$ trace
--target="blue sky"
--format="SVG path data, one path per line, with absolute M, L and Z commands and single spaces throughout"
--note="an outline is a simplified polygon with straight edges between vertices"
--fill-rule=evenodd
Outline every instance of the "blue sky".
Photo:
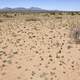
M 12 7 L 10 8 L 17 7 L 27 7 L 25 8 L 32 7 L 39 7 L 44 9 L 57 10 L 76 10 L 80 11 L 80 0 L 0 0 L 0 8 L 7 7 Z

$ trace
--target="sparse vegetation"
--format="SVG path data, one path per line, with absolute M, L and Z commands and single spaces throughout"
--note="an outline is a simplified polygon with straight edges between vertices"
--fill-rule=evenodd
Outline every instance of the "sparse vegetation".
M 28 18 L 24 21 L 40 21 L 40 19 L 36 18 Z
M 3 22 L 2 18 L 1 20 L 0 18 L 0 23 Z
M 50 15 L 55 15 L 57 13 L 55 12 L 51 12 Z
M 72 12 L 70 14 L 73 16 L 76 14 Z
M 14 16 L 12 14 L 6 13 L 2 15 L 5 17 L 8 18 L 13 18 Z
M 71 37 L 72 38 L 74 38 L 72 39 L 76 42 L 74 43 L 80 44 L 80 27 L 75 27 L 77 26 L 71 28 L 71 35 L 70 33 Z
M 62 16 L 57 16 L 54 18 L 58 19 L 62 19 Z

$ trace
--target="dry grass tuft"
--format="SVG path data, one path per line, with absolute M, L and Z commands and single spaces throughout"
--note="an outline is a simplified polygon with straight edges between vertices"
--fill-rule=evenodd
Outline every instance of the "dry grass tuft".
M 75 27 L 77 26 L 73 27 L 72 26 L 70 35 L 72 39 L 73 39 L 76 44 L 80 44 L 80 27 L 79 26 Z

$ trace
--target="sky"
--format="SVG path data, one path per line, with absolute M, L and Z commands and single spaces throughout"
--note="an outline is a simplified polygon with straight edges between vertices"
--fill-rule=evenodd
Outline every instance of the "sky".
M 76 11 L 80 11 L 80 0 L 0 0 L 0 8 L 8 7 L 12 8 L 19 7 L 23 7 L 27 8 L 32 7 L 38 7 L 43 9 L 54 10 L 68 10 L 72 11 L 70 10 Z

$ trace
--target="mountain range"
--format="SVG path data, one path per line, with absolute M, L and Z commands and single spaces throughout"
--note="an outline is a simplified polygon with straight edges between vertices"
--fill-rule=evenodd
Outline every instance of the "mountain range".
M 67 11 L 55 10 L 48 10 L 37 7 L 32 7 L 28 8 L 20 7 L 12 8 L 6 7 L 4 8 L 0 8 L 0 12 L 29 12 L 27 11 L 36 12 L 80 12 L 80 11 Z
M 44 11 L 49 11 L 47 10 L 36 7 L 25 8 L 21 7 L 13 8 L 6 7 L 1 9 L 0 10 L 1 11 L 35 11 L 39 12 Z

